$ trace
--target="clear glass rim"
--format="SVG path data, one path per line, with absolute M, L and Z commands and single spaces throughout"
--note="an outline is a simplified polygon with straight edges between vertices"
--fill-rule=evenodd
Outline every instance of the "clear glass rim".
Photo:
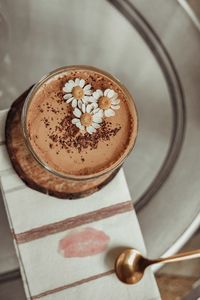
M 107 72 L 95 67 L 87 65 L 71 65 L 69 66 L 64 66 L 56 69 L 43 76 L 32 88 L 28 94 L 25 100 L 22 111 L 21 117 L 21 121 L 22 131 L 24 139 L 26 145 L 33 157 L 42 167 L 56 176 L 64 179 L 81 181 L 86 180 L 94 179 L 112 172 L 120 167 L 123 163 L 132 150 L 135 144 L 136 139 L 138 130 L 138 120 L 136 107 L 132 96 L 123 84 L 115 77 Z M 101 74 L 109 78 L 117 84 L 123 91 L 130 103 L 129 108 L 132 110 L 132 114 L 134 119 L 134 129 L 131 134 L 132 138 L 132 144 L 130 148 L 126 149 L 121 157 L 114 163 L 109 167 L 97 173 L 93 173 L 89 175 L 74 175 L 61 173 L 50 167 L 47 163 L 40 159 L 40 158 L 34 150 L 30 142 L 27 128 L 26 123 L 27 125 L 27 114 L 29 106 L 34 95 L 41 86 L 48 80 L 52 77 L 61 73 L 65 71 L 72 71 L 74 70 L 84 70 L 93 71 Z

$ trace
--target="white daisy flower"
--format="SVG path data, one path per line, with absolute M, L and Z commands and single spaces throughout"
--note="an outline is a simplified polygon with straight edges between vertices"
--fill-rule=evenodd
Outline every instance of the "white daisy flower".
M 66 94 L 62 97 L 66 100 L 68 100 L 65 102 L 69 103 L 71 102 L 72 107 L 75 108 L 79 103 L 79 106 L 82 105 L 82 102 L 86 103 L 90 102 L 90 98 L 92 93 L 91 89 L 91 85 L 86 83 L 84 79 L 76 78 L 77 79 L 73 80 L 72 79 L 65 83 L 65 87 L 64 85 L 63 90 Z
M 116 110 L 120 108 L 120 99 L 118 99 L 118 95 L 115 91 L 111 89 L 107 89 L 103 92 L 102 90 L 98 89 L 92 95 L 98 104 L 98 106 L 103 113 L 105 117 L 110 117 L 115 115 L 115 111 L 113 110 Z
M 76 125 L 79 129 L 84 130 L 85 130 L 90 134 L 91 134 L 96 131 L 97 128 L 100 128 L 100 123 L 102 123 L 103 119 L 103 114 L 101 110 L 99 109 L 97 104 L 96 103 L 88 104 L 87 105 L 83 103 L 81 107 L 77 108 L 74 109 L 73 113 L 76 118 L 72 119 L 72 124 Z

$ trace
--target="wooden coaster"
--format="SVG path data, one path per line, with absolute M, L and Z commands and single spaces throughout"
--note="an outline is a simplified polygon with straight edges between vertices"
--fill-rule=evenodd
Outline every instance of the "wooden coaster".
M 98 179 L 86 181 L 75 181 L 63 179 L 56 176 L 51 173 L 42 167 L 33 157 L 26 145 L 24 139 L 21 127 L 21 114 L 24 102 L 31 88 L 30 88 L 22 94 L 12 105 L 8 113 L 7 117 L 5 130 L 6 144 L 9 156 L 13 167 L 21 179 L 31 188 L 40 192 L 56 197 L 64 199 L 74 199 L 87 196 L 97 191 L 113 179 L 113 177 L 117 174 L 118 170 L 117 170 L 111 174 L 102 176 Z

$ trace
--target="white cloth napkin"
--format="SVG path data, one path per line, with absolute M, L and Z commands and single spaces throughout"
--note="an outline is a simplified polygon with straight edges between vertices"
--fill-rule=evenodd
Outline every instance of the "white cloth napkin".
M 38 192 L 27 187 L 13 170 L 7 153 L 4 141 L 4 128 L 7 111 L 0 111 L 0 176 L 2 192 L 16 251 L 18 257 L 27 299 L 58 300 L 64 299 L 95 300 L 105 299 L 112 300 L 122 299 L 147 300 L 160 299 L 157 287 L 151 270 L 147 270 L 142 281 L 135 285 L 129 286 L 120 282 L 114 273 L 114 259 L 118 248 L 135 247 L 145 255 L 145 248 L 142 236 L 122 169 L 111 183 L 98 192 L 86 198 L 75 200 L 61 200 Z

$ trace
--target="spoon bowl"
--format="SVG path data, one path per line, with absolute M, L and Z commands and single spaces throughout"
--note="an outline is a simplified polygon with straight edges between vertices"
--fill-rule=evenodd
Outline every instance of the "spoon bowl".
M 115 271 L 117 276 L 119 280 L 127 284 L 135 284 L 141 280 L 147 267 L 153 264 L 160 263 L 167 263 L 184 260 L 188 259 L 199 258 L 200 258 L 200 249 L 184 253 L 177 254 L 177 255 L 165 258 L 160 258 L 152 260 L 145 258 L 138 250 L 130 248 L 123 251 L 117 258 L 115 262 Z
M 146 259 L 142 256 L 140 252 L 135 249 L 127 249 L 119 255 L 115 263 L 115 268 L 117 277 L 123 282 L 129 284 L 134 284 L 141 280 L 144 274 L 144 271 L 146 267 Z

